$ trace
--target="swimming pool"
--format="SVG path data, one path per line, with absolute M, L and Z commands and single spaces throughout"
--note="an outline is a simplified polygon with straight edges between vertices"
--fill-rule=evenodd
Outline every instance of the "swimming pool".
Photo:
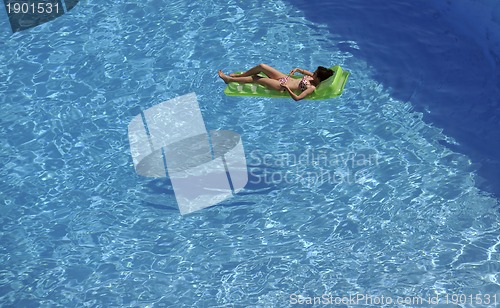
M 10 34 L 4 11 L 0 17 L 1 160 L 0 305 L 20 307 L 55 306 L 176 306 L 243 306 L 280 307 L 325 294 L 335 297 L 371 296 L 373 307 L 382 298 L 420 297 L 424 300 L 438 296 L 442 304 L 454 294 L 472 295 L 475 304 L 499 293 L 499 201 L 478 184 L 478 166 L 470 145 L 451 123 L 466 105 L 450 103 L 448 94 L 460 91 L 460 80 L 453 79 L 466 66 L 473 77 L 481 69 L 481 81 L 472 85 L 481 93 L 492 93 L 492 102 L 499 98 L 487 76 L 496 76 L 479 48 L 444 22 L 434 8 L 392 3 L 384 11 L 377 2 L 323 3 L 291 1 L 229 1 L 224 3 L 206 0 L 197 2 L 175 1 L 79 3 L 71 12 L 31 30 Z M 243 191 L 223 203 L 188 216 L 179 215 L 169 181 L 140 178 L 134 171 L 127 139 L 127 123 L 142 110 L 189 92 L 196 92 L 207 129 L 229 129 L 242 135 L 249 171 L 249 182 Z M 264 61 L 282 70 L 338 64 L 352 72 L 344 94 L 333 100 L 296 103 L 290 100 L 225 97 L 216 72 L 243 69 Z M 463 41 L 471 44 L 471 49 L 460 48 Z M 452 113 L 450 122 L 442 118 Z

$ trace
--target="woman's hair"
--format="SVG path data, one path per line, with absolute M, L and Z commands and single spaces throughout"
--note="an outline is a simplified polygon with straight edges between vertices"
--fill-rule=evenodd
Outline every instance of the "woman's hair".
M 319 81 L 323 81 L 327 79 L 334 74 L 334 71 L 330 69 L 326 68 L 322 66 L 318 66 L 317 71 L 316 69 L 317 77 L 321 80 Z

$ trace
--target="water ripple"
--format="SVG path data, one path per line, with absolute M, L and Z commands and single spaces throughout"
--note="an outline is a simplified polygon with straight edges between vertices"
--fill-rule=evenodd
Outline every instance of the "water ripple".
M 287 306 L 291 293 L 313 296 L 331 292 L 342 296 L 353 294 L 433 295 L 442 292 L 498 292 L 499 202 L 475 188 L 476 168 L 467 157 L 442 146 L 441 141 L 452 142 L 442 131 L 424 122 L 422 114 L 412 109 L 411 104 L 394 99 L 383 85 L 372 78 L 373 68 L 353 55 L 361 49 L 352 39 L 331 32 L 323 25 L 309 22 L 300 11 L 282 2 L 186 2 L 181 0 L 162 4 L 156 2 L 95 4 L 82 2 L 71 13 L 44 26 L 10 36 L 0 57 L 0 72 L 8 82 L 0 82 L 1 98 L 0 155 L 4 163 L 0 175 L 0 262 L 0 304 L 10 306 L 233 306 Z M 135 175 L 126 137 L 128 121 L 141 110 L 190 91 L 197 91 L 207 129 L 229 129 L 242 133 L 252 182 L 242 192 L 222 204 L 183 218 L 178 214 L 170 181 L 145 179 Z M 352 72 L 345 94 L 335 100 L 295 103 L 290 100 L 225 97 L 222 93 L 223 84 L 216 75 L 217 68 L 226 71 L 245 69 L 264 61 L 286 71 L 295 66 L 312 69 L 318 65 L 340 64 Z

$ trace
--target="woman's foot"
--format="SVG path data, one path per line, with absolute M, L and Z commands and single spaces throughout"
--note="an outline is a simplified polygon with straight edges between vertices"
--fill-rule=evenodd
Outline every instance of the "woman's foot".
M 224 81 L 226 84 L 230 82 L 230 77 L 223 73 L 222 70 L 219 70 L 218 73 L 219 77 L 224 80 Z

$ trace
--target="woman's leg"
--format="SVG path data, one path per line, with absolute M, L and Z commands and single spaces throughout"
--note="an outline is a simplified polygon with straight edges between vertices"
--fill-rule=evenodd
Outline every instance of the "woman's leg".
M 220 78 L 224 80 L 225 83 L 233 82 L 244 83 L 254 83 L 265 86 L 269 89 L 277 90 L 280 91 L 281 89 L 281 83 L 277 80 L 265 77 L 260 77 L 255 75 L 251 76 L 236 77 L 232 77 L 225 74 L 224 74 L 220 69 L 218 73 Z
M 254 76 L 247 76 L 239 77 L 241 76 L 232 77 L 227 75 L 222 72 L 222 70 L 220 70 L 219 69 L 218 74 L 221 79 L 223 79 L 226 84 L 230 82 L 247 83 L 251 83 L 255 82 L 257 78 L 261 78 L 262 77 Z
M 245 77 L 249 76 L 256 75 L 261 72 L 267 75 L 269 78 L 278 80 L 279 78 L 286 77 L 287 75 L 270 66 L 266 64 L 260 64 L 256 66 L 245 72 L 241 74 L 230 74 L 230 77 Z
M 264 86 L 268 88 L 269 89 L 274 90 L 281 91 L 282 89 L 281 83 L 277 80 L 269 78 L 267 78 L 259 77 L 258 79 L 254 81 L 256 83 Z

